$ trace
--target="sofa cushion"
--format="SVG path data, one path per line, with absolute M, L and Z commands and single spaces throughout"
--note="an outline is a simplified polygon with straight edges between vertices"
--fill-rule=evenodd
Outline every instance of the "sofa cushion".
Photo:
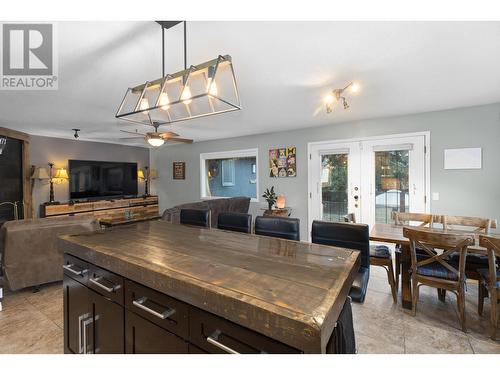
M 246 197 L 235 197 L 231 198 L 220 198 L 188 203 L 179 205 L 165 210 L 162 215 L 162 219 L 171 223 L 180 224 L 180 209 L 196 209 L 198 210 L 211 209 L 211 227 L 217 227 L 219 213 L 224 212 L 235 212 L 248 213 L 250 198 Z

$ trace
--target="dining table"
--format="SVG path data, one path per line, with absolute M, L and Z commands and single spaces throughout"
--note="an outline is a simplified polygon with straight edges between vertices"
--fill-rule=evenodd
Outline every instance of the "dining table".
M 409 239 L 403 236 L 403 230 L 404 226 L 416 229 L 422 229 L 436 233 L 451 234 L 473 235 L 475 240 L 474 245 L 468 248 L 468 253 L 474 253 L 483 255 L 487 255 L 487 249 L 478 245 L 479 241 L 479 235 L 483 233 L 473 230 L 453 229 L 433 228 L 418 226 L 404 225 L 381 223 L 375 223 L 370 232 L 370 240 L 373 241 L 388 243 L 399 245 L 401 250 L 401 298 L 403 309 L 412 309 L 412 294 L 410 270 L 411 266 L 410 243 Z

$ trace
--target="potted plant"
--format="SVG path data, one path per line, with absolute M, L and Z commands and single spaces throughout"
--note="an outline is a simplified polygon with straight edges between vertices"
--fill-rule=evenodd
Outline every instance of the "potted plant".
M 266 200 L 268 204 L 269 210 L 272 210 L 273 205 L 276 203 L 277 197 L 276 193 L 274 191 L 274 186 L 272 186 L 271 189 L 267 188 L 262 196 Z

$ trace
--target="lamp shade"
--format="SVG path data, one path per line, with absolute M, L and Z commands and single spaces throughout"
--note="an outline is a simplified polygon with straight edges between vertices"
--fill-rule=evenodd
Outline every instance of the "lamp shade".
M 283 194 L 279 194 L 276 201 L 276 206 L 278 209 L 282 209 L 285 208 L 285 196 Z
M 145 177 L 144 173 L 142 169 L 138 169 L 137 173 L 137 177 L 140 179 L 145 179 Z
M 129 89 L 126 94 L 116 114 L 116 118 L 147 125 L 160 125 L 242 109 L 233 68 L 231 56 L 225 55 L 212 60 L 166 76 L 151 82 Z
M 38 179 L 40 180 L 45 179 L 49 179 L 49 177 L 48 173 L 46 169 L 42 167 L 36 167 L 32 175 L 32 179 Z
M 54 177 L 54 178 L 59 179 L 69 179 L 68 173 L 66 169 L 62 168 L 58 168 L 60 169 L 57 169 L 55 174 Z

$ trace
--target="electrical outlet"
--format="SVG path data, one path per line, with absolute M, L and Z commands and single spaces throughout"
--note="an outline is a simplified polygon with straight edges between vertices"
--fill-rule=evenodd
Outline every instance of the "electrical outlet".
M 432 200 L 434 201 L 438 201 L 439 199 L 439 192 L 433 192 L 432 195 Z

